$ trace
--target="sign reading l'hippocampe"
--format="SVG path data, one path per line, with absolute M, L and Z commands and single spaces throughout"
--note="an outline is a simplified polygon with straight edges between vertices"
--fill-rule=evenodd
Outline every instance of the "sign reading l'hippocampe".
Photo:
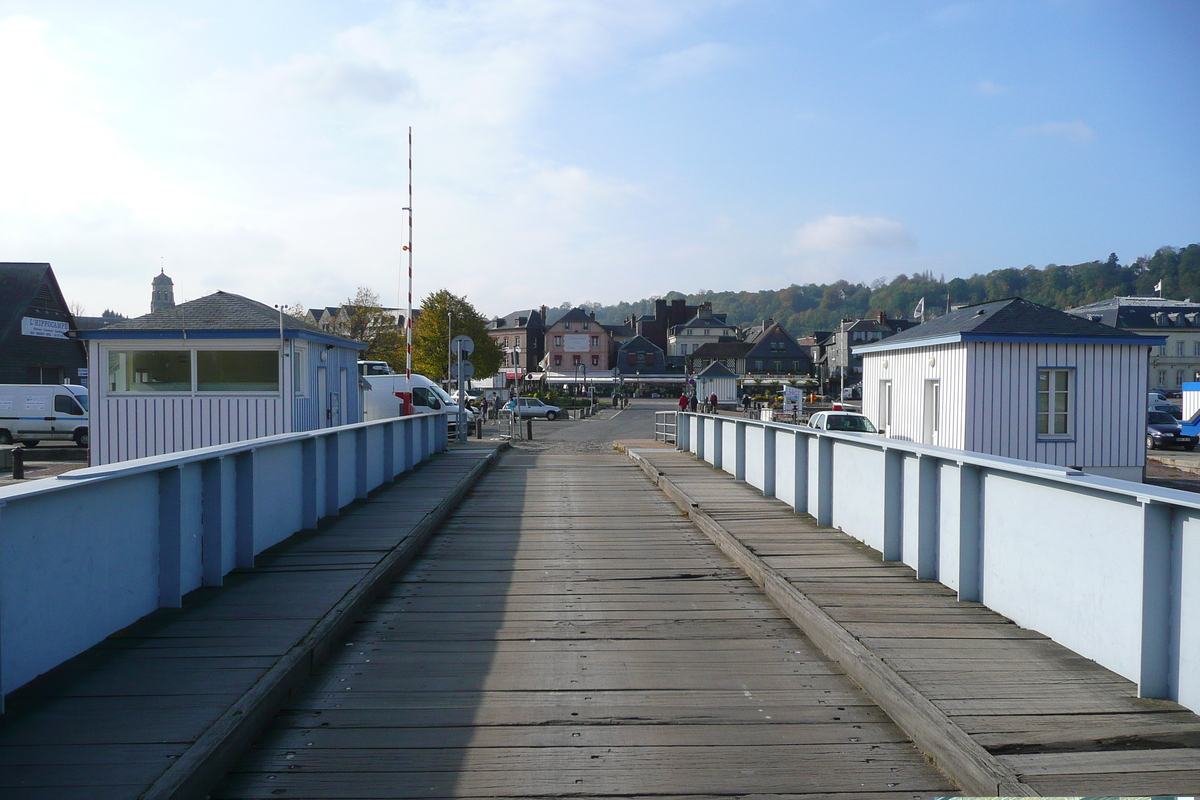
M 39 318 L 22 317 L 21 331 L 23 335 L 47 338 L 67 338 L 66 334 L 71 325 L 65 321 L 48 320 Z

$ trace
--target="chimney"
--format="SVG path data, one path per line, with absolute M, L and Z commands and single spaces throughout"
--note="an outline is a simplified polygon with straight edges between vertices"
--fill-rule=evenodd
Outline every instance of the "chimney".
M 594 321 L 596 317 L 595 312 L 593 311 L 590 312 L 590 317 L 592 321 Z
M 712 306 L 711 302 L 702 302 L 698 308 L 698 317 L 703 320 L 712 319 Z
M 769 318 L 762 319 L 762 329 L 764 333 L 773 325 L 773 319 Z
M 546 305 L 540 305 L 540 321 L 543 326 L 546 325 L 548 310 Z
M 887 325 L 888 319 L 886 311 L 880 310 L 876 312 L 876 320 L 879 324 Z

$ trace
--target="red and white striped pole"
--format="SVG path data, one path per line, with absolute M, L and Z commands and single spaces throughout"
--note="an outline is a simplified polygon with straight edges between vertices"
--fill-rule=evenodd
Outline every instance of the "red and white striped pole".
M 412 166 L 412 129 L 410 125 L 408 133 L 409 206 L 406 210 L 408 211 L 408 243 L 405 249 L 408 251 L 408 301 L 406 321 L 406 345 L 407 349 L 406 364 L 406 376 L 411 388 L 412 362 L 412 217 L 413 195 Z

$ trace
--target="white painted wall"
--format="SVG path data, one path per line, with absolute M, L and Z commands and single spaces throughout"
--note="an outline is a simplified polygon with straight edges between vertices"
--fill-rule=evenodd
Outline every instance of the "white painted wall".
M 880 381 L 892 381 L 891 438 L 1064 466 L 1075 466 L 1130 480 L 1139 480 L 1145 463 L 1144 429 L 1148 347 L 1133 345 L 1060 344 L 995 342 L 973 342 L 864 353 L 864 412 L 880 429 Z M 1062 439 L 1036 435 L 1037 370 L 1052 367 L 1073 369 L 1073 435 Z M 940 416 L 936 441 L 925 441 L 926 380 L 940 381 Z

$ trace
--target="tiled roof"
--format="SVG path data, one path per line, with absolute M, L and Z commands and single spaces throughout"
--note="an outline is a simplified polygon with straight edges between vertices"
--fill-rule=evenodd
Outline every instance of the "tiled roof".
M 744 358 L 753 346 L 750 342 L 730 342 L 704 343 L 689 356 L 694 358 L 723 359 L 729 359 Z
M 1177 327 L 1190 328 L 1200 328 L 1200 303 L 1151 297 L 1114 297 L 1108 300 L 1070 309 L 1068 313 L 1100 322 L 1119 329 L 1147 330 Z
M 278 309 L 236 294 L 219 291 L 213 294 L 166 309 L 129 320 L 124 320 L 106 327 L 105 331 L 220 330 L 225 331 L 278 330 L 280 326 L 280 313 Z M 313 323 L 283 314 L 283 330 L 302 330 L 329 336 L 326 332 Z
M 713 361 L 697 373 L 697 378 L 704 377 L 704 378 L 725 377 L 736 377 L 736 373 L 733 372 L 720 361 Z
M 1130 334 L 1085 318 L 1050 308 L 1018 298 L 1012 298 L 961 308 L 872 344 L 892 346 L 897 344 L 962 334 L 1013 336 L 1085 337 L 1099 339 L 1128 339 Z
M 0 340 L 4 340 L 14 326 L 20 326 L 20 319 L 33 300 L 51 267 L 48 263 L 2 263 L 0 267 Z

